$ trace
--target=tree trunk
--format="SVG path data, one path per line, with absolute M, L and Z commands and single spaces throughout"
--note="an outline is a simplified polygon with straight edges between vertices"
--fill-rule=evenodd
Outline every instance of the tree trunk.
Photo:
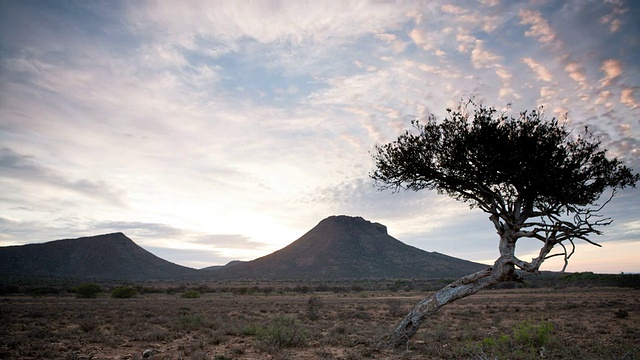
M 450 284 L 433 294 L 422 299 L 392 332 L 389 336 L 382 340 L 384 346 L 400 348 L 408 345 L 408 341 L 418 330 L 421 325 L 423 320 L 436 312 L 443 306 L 454 301 L 476 293 L 482 289 L 501 282 L 514 279 L 514 265 L 503 256 L 495 262 L 494 266 L 487 269 L 464 277 Z

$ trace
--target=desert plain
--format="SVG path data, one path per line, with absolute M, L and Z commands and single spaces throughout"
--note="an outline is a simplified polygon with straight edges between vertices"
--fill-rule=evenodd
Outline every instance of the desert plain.
M 315 285 L 255 282 L 188 285 L 157 284 L 134 287 L 138 293 L 132 298 L 113 298 L 106 288 L 94 298 L 79 298 L 73 293 L 7 294 L 0 296 L 0 359 L 210 359 L 214 360 L 241 359 L 617 359 L 640 359 L 640 289 L 611 287 L 523 288 L 486 290 L 448 305 L 427 320 L 405 349 L 390 349 L 382 346 L 384 337 L 422 297 L 431 291 L 411 284 L 349 283 Z

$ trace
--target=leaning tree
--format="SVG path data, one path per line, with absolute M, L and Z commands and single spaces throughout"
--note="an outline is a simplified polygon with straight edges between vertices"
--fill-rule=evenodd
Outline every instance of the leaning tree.
M 588 237 L 593 234 L 601 234 L 600 227 L 610 224 L 611 220 L 597 213 L 612 199 L 618 189 L 635 186 L 640 177 L 616 158 L 609 158 L 601 143 L 586 126 L 582 134 L 574 134 L 567 125 L 556 120 L 546 118 L 541 110 L 520 113 L 517 117 L 500 113 L 493 108 L 469 102 L 448 110 L 446 118 L 440 122 L 432 114 L 424 121 L 412 120 L 413 130 L 406 132 L 390 143 L 376 147 L 373 157 L 376 166 L 371 175 L 378 189 L 434 190 L 487 212 L 499 236 L 499 257 L 492 266 L 482 271 L 463 277 L 420 301 L 391 333 L 387 339 L 389 345 L 398 347 L 406 345 L 419 328 L 423 320 L 448 303 L 473 294 L 484 288 L 506 281 L 518 280 L 517 269 L 536 274 L 545 260 L 555 256 L 564 257 L 564 271 L 578 241 L 600 246 Z M 517 241 L 527 238 L 539 241 L 540 250 L 536 258 L 526 262 L 515 255 Z

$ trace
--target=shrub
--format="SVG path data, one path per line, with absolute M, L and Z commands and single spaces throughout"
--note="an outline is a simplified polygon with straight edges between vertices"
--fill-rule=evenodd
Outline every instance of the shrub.
M 514 358 L 514 359 L 527 358 L 526 359 L 539 357 L 542 351 L 546 348 L 553 345 L 551 341 L 551 335 L 553 331 L 553 325 L 549 322 L 542 322 L 536 325 L 530 321 L 526 320 L 518 323 L 513 326 L 512 335 L 502 335 L 496 338 L 492 337 L 482 339 L 479 348 L 471 352 L 479 351 L 481 354 L 480 358 Z
M 313 297 L 310 297 L 307 303 L 307 315 L 310 320 L 314 321 L 319 319 L 320 317 L 320 310 L 323 306 L 324 305 L 320 299 L 320 298 L 316 296 L 311 296 Z
M 193 290 L 182 293 L 181 296 L 183 298 L 199 298 L 201 295 L 201 293 L 197 291 Z
M 33 288 L 32 288 L 27 292 L 30 292 L 33 296 L 40 297 L 38 296 L 53 295 L 57 295 L 60 293 L 60 289 L 56 288 L 57 287 L 45 286 L 41 286 Z
M 527 348 L 538 348 L 547 345 L 551 337 L 551 334 L 553 330 L 553 325 L 549 322 L 542 322 L 537 325 L 533 324 L 529 321 L 522 321 L 514 326 L 513 333 L 514 341 L 519 344 Z
M 84 284 L 78 285 L 74 290 L 75 293 L 78 298 L 94 298 L 98 296 L 96 295 L 102 292 L 102 288 L 98 285 L 94 283 L 86 283 Z
M 200 329 L 206 326 L 206 322 L 202 315 L 198 314 L 183 314 L 178 316 L 176 320 L 176 330 L 195 330 Z
M 274 318 L 269 326 L 261 330 L 257 335 L 260 342 L 264 347 L 269 352 L 284 348 L 297 347 L 305 344 L 307 337 L 306 333 L 300 321 L 294 317 L 288 316 L 279 316 Z
M 131 298 L 136 296 L 137 292 L 134 288 L 126 286 L 116 287 L 112 292 L 111 295 L 112 298 Z
M 237 330 L 238 333 L 242 335 L 249 336 L 255 336 L 259 334 L 260 333 L 264 332 L 264 328 L 261 325 L 257 324 L 247 324 Z

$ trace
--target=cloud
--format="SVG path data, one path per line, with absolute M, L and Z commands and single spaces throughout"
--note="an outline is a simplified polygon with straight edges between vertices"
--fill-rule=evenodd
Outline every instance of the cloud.
M 635 89 L 637 88 L 628 87 L 630 88 L 625 88 L 621 89 L 620 102 L 625 105 L 631 109 L 635 109 L 639 107 L 640 105 L 639 101 L 635 98 Z
M 285 41 L 297 45 L 312 43 L 342 43 L 364 34 L 374 32 L 378 29 L 393 26 L 402 18 L 407 8 L 403 6 L 381 3 L 371 6 L 366 2 L 345 2 L 335 3 L 313 2 L 300 2 L 285 4 L 269 2 L 251 4 L 243 3 L 216 3 L 216 6 L 207 6 L 208 2 L 192 1 L 178 8 L 168 3 L 151 3 L 144 6 L 131 6 L 129 14 L 130 21 L 140 24 L 148 35 L 156 34 L 160 37 L 191 49 L 196 49 L 201 38 L 221 44 L 241 42 L 245 39 L 251 39 L 263 44 Z
M 476 43 L 477 39 L 471 35 L 467 33 L 458 33 L 456 36 L 456 40 L 458 43 L 457 50 L 461 52 L 466 53 L 470 51 Z
M 614 16 L 610 14 L 610 15 L 603 16 L 600 20 L 600 23 L 607 25 L 609 25 L 609 30 L 612 32 L 616 32 L 620 30 L 621 24 L 621 20 L 619 19 L 614 18 Z
M 375 35 L 375 37 L 383 41 L 390 46 L 394 53 L 398 54 L 404 52 L 408 44 L 409 43 L 404 41 L 395 34 L 387 33 L 380 33 Z
M 468 13 L 468 9 L 463 8 L 455 5 L 449 4 L 442 4 L 440 8 L 443 12 L 448 13 L 455 15 L 461 15 L 467 13 Z
M 606 75 L 600 80 L 600 84 L 602 87 L 611 85 L 612 81 L 620 76 L 623 72 L 622 68 L 622 64 L 619 60 L 613 59 L 608 59 L 603 61 L 599 69 Z
M 522 61 L 529 66 L 531 70 L 533 70 L 536 74 L 538 79 L 542 81 L 549 82 L 553 81 L 553 75 L 542 65 L 531 58 L 523 58 Z
M 573 80 L 577 82 L 581 87 L 585 87 L 586 85 L 587 77 L 583 70 L 582 66 L 579 63 L 575 62 L 570 62 L 565 66 L 565 70 Z
M 539 42 L 545 45 L 558 46 L 557 40 L 557 36 L 555 32 L 544 17 L 543 17 L 541 12 L 527 9 L 521 9 L 518 14 L 520 18 L 520 24 L 529 25 L 529 29 L 524 34 L 527 36 L 537 38 Z
M 611 1 L 610 3 L 613 7 L 612 13 L 602 16 L 600 19 L 600 23 L 609 26 L 609 31 L 613 33 L 620 31 L 623 21 L 619 16 L 629 11 L 628 9 L 624 7 L 621 3 Z
M 481 68 L 492 67 L 496 67 L 498 62 L 502 60 L 502 57 L 489 51 L 485 49 L 484 45 L 484 41 L 480 40 L 475 40 L 475 45 L 471 53 L 471 60 L 474 68 L 478 69 Z
M 429 50 L 433 49 L 433 41 L 428 37 L 427 33 L 420 29 L 416 28 L 414 28 L 410 33 L 409 31 L 409 36 L 413 42 L 424 50 Z
M 97 181 L 86 179 L 75 179 L 69 178 L 52 169 L 42 166 L 31 156 L 19 154 L 8 148 L 0 148 L 0 177 L 7 179 L 13 179 L 18 181 L 22 184 L 32 184 L 38 186 L 44 185 L 53 188 L 62 189 L 82 194 L 88 197 L 95 198 L 119 206 L 125 206 L 126 202 L 123 193 L 102 181 Z

